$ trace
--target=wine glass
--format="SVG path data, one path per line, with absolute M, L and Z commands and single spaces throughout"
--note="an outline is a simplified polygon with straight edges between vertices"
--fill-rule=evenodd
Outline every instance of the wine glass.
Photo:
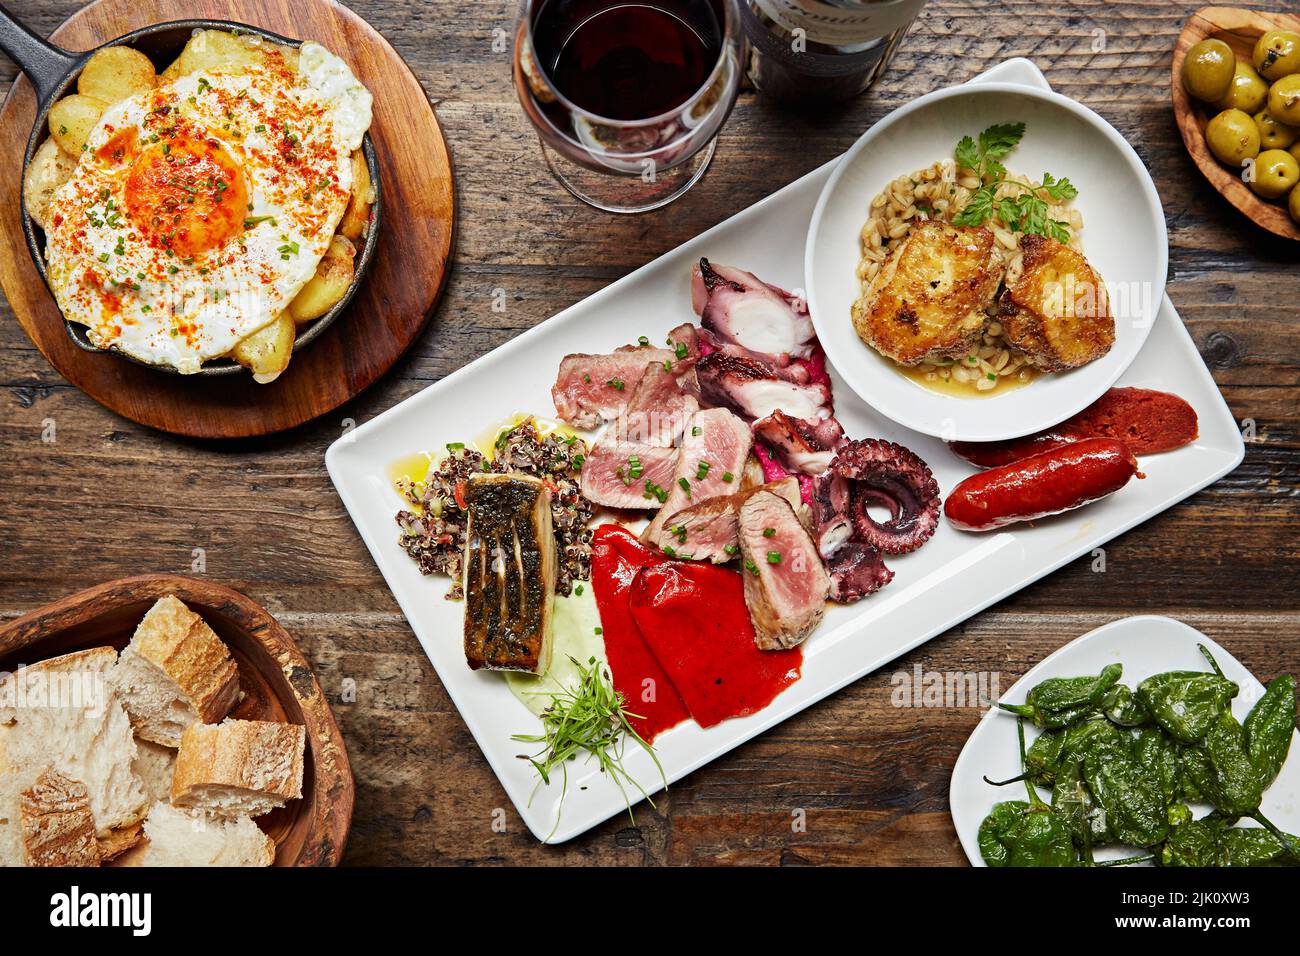
M 681 196 L 703 175 L 713 155 L 716 135 L 734 104 L 741 74 L 737 0 L 645 0 L 631 3 L 614 0 L 522 0 L 515 45 L 514 81 L 524 111 L 538 132 L 543 154 L 552 173 L 575 196 L 596 208 L 619 213 L 643 212 L 660 207 Z

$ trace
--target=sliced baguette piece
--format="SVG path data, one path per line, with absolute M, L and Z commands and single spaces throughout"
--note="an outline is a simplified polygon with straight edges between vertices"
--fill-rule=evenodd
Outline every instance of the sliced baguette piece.
M 35 867 L 100 866 L 101 858 L 87 786 L 55 770 L 47 769 L 18 797 L 25 865 Z
M 178 808 L 160 800 L 152 806 L 144 825 L 145 837 L 143 842 L 117 860 L 114 865 L 135 867 L 174 866 L 265 867 L 273 863 L 276 849 L 273 841 L 247 816 L 225 819 L 205 814 L 201 811 Z
M 178 747 L 183 729 L 195 722 L 214 723 L 226 716 L 240 697 L 238 670 L 226 646 L 205 621 L 172 594 L 159 599 L 144 616 L 113 672 L 113 678 L 123 698 L 138 737 L 173 748 Z
M 183 734 L 174 772 L 171 799 L 176 806 L 200 809 L 222 817 L 258 816 L 283 805 L 289 800 L 300 798 L 304 768 L 305 728 L 298 725 L 271 722 L 228 719 L 218 725 L 192 724 Z
M 0 678 L 0 722 L 3 739 L 5 776 L 17 782 L 20 791 L 31 785 L 50 766 L 72 779 L 79 781 L 88 789 L 90 806 L 100 838 L 110 838 L 113 832 L 141 821 L 148 804 L 142 785 L 132 770 L 137 751 L 128 716 L 107 675 L 118 657 L 112 647 L 98 647 L 68 654 L 19 669 Z
M 98 838 L 99 851 L 102 859 L 105 863 L 118 857 L 140 843 L 143 837 L 142 823 L 137 822 L 120 827 L 115 828 L 105 835 Z

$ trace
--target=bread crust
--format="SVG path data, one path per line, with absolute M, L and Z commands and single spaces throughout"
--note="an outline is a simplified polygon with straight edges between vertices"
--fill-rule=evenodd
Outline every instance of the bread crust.
M 172 594 L 157 600 L 141 621 L 125 654 L 134 653 L 158 667 L 182 690 L 201 722 L 212 723 L 225 718 L 240 696 L 238 671 L 227 647 L 204 620 Z M 143 728 L 137 728 L 138 735 L 157 743 L 175 747 L 177 740 L 160 739 Z M 129 695 L 126 706 L 131 709 Z
M 304 766 L 305 728 L 294 724 L 228 719 L 218 725 L 193 724 L 183 733 L 174 773 L 171 796 L 173 805 L 221 811 L 205 799 L 205 790 L 210 787 L 231 788 L 270 798 L 280 803 L 301 797 Z
M 90 809 L 88 787 L 53 769 L 46 769 L 31 786 L 20 794 L 19 803 L 25 861 L 28 866 L 39 867 L 74 866 L 100 866 L 101 855 L 96 836 L 96 825 Z

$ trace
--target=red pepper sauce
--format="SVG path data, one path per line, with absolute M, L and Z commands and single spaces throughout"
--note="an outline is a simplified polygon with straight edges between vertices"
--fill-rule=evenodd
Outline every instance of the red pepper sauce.
M 634 535 L 618 525 L 607 524 L 596 529 L 593 540 L 591 581 L 601 621 L 606 653 L 615 689 L 624 695 L 626 709 L 640 717 L 630 719 L 631 726 L 649 743 L 660 733 L 685 721 L 689 715 L 681 697 L 649 649 L 631 614 L 629 596 L 638 571 L 644 566 L 662 562 L 662 556 L 641 545 Z
M 704 728 L 761 710 L 800 676 L 803 655 L 800 648 L 778 651 L 759 650 L 743 594 L 743 583 L 739 573 L 716 565 L 670 561 L 642 568 L 633 582 L 630 595 L 631 614 L 647 644 L 679 692 L 693 718 Z

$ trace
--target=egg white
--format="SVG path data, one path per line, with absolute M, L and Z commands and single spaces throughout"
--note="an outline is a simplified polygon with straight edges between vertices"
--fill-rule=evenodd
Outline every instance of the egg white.
M 66 318 L 87 327 L 90 339 L 101 348 L 112 347 L 145 362 L 192 374 L 205 362 L 228 354 L 239 341 L 276 319 L 314 273 L 345 210 L 352 185 L 351 156 L 370 124 L 371 96 L 341 60 L 317 44 L 303 44 L 298 82 L 259 72 L 190 74 L 109 107 L 92 133 L 74 175 L 53 197 L 46 250 L 51 288 Z M 142 240 L 126 213 L 125 184 L 129 167 L 97 158 L 97 152 L 117 131 L 133 127 L 143 130 L 160 107 L 170 103 L 185 124 L 221 141 L 242 166 L 249 191 L 246 227 L 228 241 L 189 260 Z M 282 156 L 285 136 L 293 137 L 301 165 L 288 166 Z

